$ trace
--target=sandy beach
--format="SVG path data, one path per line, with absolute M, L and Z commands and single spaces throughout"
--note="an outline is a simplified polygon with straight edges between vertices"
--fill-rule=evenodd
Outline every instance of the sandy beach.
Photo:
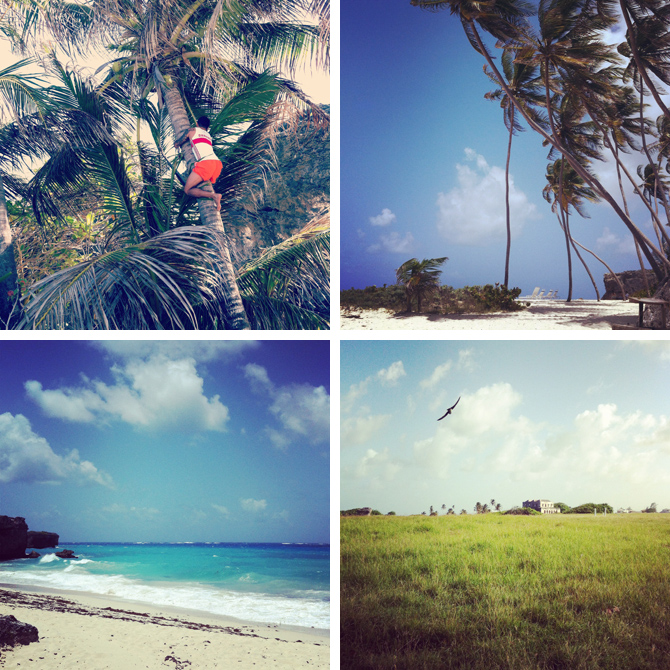
M 0 615 L 12 614 L 20 621 L 37 626 L 40 641 L 0 651 L 0 668 L 25 668 L 107 670 L 161 669 L 184 670 L 227 668 L 328 668 L 330 660 L 329 631 L 244 622 L 187 610 L 153 607 L 142 604 L 85 594 L 0 585 Z
M 637 323 L 638 305 L 634 303 L 614 301 L 576 300 L 569 303 L 557 300 L 545 301 L 530 301 L 530 306 L 522 311 L 510 313 L 506 312 L 480 314 L 436 315 L 394 314 L 386 309 L 368 310 L 341 310 L 341 330 L 348 330 L 611 330 L 612 324 L 633 324 Z

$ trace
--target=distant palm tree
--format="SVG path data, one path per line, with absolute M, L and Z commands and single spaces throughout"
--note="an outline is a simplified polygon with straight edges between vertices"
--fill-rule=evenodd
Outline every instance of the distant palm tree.
M 490 509 L 487 503 L 482 506 L 481 513 L 483 514 L 487 513 L 491 510 Z
M 446 256 L 441 258 L 427 259 L 419 261 L 415 258 L 409 260 L 402 264 L 396 271 L 396 275 L 397 283 L 405 287 L 407 301 L 407 311 L 412 312 L 411 307 L 412 297 L 416 294 L 417 300 L 417 311 L 421 312 L 421 302 L 422 294 L 427 290 L 435 288 L 439 285 L 439 276 L 442 272 L 437 268 L 449 259 Z
M 461 515 L 467 515 L 467 511 L 465 509 L 461 509 L 460 514 Z
M 501 511 L 501 504 L 499 503 L 497 503 L 495 507 L 496 511 L 499 512 Z
M 477 514 L 480 514 L 482 511 L 482 506 L 480 502 L 477 502 L 474 509 Z
M 441 508 L 443 509 L 441 510 L 446 510 L 446 504 L 443 504 Z

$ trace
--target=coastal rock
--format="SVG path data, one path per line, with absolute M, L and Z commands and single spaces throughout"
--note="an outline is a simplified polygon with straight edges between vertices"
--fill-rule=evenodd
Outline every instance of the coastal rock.
M 632 295 L 646 289 L 644 276 L 641 270 L 626 271 L 615 274 L 623 285 L 627 298 Z M 604 276 L 604 282 L 606 291 L 602 299 L 605 300 L 622 300 L 621 291 L 613 273 L 606 273 Z M 647 281 L 652 292 L 654 291 L 657 281 L 653 271 L 649 270 L 645 270 L 647 277 Z
M 26 645 L 32 642 L 37 642 L 39 639 L 38 631 L 35 626 L 18 621 L 13 615 L 0 616 L 0 645 L 5 646 Z
M 78 557 L 74 555 L 74 551 L 70 550 L 63 550 L 59 552 L 55 552 L 55 555 L 61 558 L 66 559 L 78 559 Z
M 27 536 L 28 528 L 24 518 L 20 517 L 16 517 L 0 516 L 0 560 L 10 560 L 25 557 L 25 553 L 27 545 Z
M 662 309 L 658 306 L 645 306 L 643 316 L 643 326 L 655 329 L 670 329 L 670 309 L 666 309 L 666 323 L 662 324 Z M 658 285 L 653 297 L 661 300 L 670 301 L 670 279 L 667 278 Z
M 59 542 L 59 535 L 55 533 L 43 531 L 27 531 L 27 547 L 36 549 L 51 548 L 57 547 Z
M 38 552 L 34 551 L 31 551 L 30 553 L 26 555 L 26 558 L 38 558 L 41 556 Z

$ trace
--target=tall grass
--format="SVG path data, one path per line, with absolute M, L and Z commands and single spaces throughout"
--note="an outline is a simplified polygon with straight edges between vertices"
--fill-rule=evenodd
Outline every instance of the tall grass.
M 640 515 L 512 517 L 492 514 L 478 516 L 408 517 L 350 517 L 341 519 L 341 668 L 385 670 L 443 668 L 491 669 L 500 668 L 631 669 L 670 668 L 670 515 Z

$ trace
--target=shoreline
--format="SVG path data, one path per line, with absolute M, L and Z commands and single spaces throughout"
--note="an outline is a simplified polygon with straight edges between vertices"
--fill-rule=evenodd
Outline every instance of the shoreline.
M 35 667 L 63 669 L 77 665 L 97 670 L 125 668 L 203 668 L 228 668 L 239 662 L 239 667 L 282 668 L 289 670 L 296 667 L 328 668 L 330 663 L 330 630 L 243 621 L 234 618 L 182 608 L 152 605 L 99 594 L 5 584 L 0 584 L 0 615 L 12 614 L 20 621 L 37 626 L 40 641 L 0 651 L 0 667 L 24 667 L 37 660 L 46 661 Z
M 636 303 L 617 301 L 602 301 L 577 299 L 569 303 L 561 300 L 521 300 L 522 304 L 529 301 L 530 306 L 519 312 L 497 312 L 478 314 L 454 314 L 450 315 L 403 313 L 396 314 L 386 309 L 363 310 L 341 308 L 340 313 L 340 330 L 530 330 L 611 330 L 613 325 L 636 324 L 639 308 Z

